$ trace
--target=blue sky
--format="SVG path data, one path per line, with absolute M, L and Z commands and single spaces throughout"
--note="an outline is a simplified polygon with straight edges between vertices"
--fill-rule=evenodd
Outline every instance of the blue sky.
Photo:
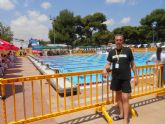
M 48 32 L 51 27 L 51 25 L 50 16 L 55 17 L 58 15 L 61 10 L 66 9 L 73 12 L 75 15 L 79 15 L 83 17 L 87 15 L 92 14 L 96 12 L 101 12 L 105 14 L 108 20 L 104 23 L 107 24 L 109 30 L 112 31 L 114 28 L 126 25 L 136 26 L 140 25 L 139 22 L 142 17 L 144 17 L 155 9 L 160 8 L 164 8 L 165 10 L 165 0 L 0 0 L 0 22 L 1 22 L 6 25 L 10 26 L 15 38 L 19 38 L 22 39 L 27 40 L 32 37 L 34 38 L 48 40 Z

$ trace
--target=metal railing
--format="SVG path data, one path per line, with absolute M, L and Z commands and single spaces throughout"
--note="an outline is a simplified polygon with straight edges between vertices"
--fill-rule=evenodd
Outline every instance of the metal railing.
M 79 72 L 59 74 L 49 75 L 44 75 L 25 77 L 6 79 L 1 79 L 0 81 L 2 100 L 1 99 L 2 106 L 0 106 L 2 113 L 3 118 L 0 118 L 0 123 L 9 124 L 16 124 L 29 123 L 55 117 L 62 115 L 80 111 L 93 108 L 97 108 L 97 111 L 101 111 L 107 120 L 109 124 L 112 124 L 112 120 L 106 111 L 105 105 L 113 104 L 115 101 L 115 97 L 114 93 L 110 89 L 111 76 L 109 76 L 105 79 L 102 78 L 102 70 L 97 70 L 95 71 Z M 139 82 L 137 86 L 132 85 L 132 90 L 131 99 L 143 96 L 154 93 L 164 92 L 162 78 L 162 65 L 150 65 L 146 66 L 141 66 L 137 67 L 137 71 L 139 76 L 137 81 Z M 132 111 L 133 116 L 137 116 L 133 108 L 131 108 L 131 113 Z M 51 87 L 52 83 L 56 85 L 55 89 Z M 9 90 L 7 90 L 7 87 L 10 87 Z M 130 83 L 133 84 L 134 80 Z M 63 88 L 60 86 L 63 85 Z M 61 93 L 61 89 L 63 92 Z
M 3 108 L 3 119 L 4 124 L 10 123 L 11 124 L 23 123 L 27 123 L 57 116 L 66 114 L 91 108 L 95 108 L 106 104 L 111 103 L 112 98 L 109 97 L 110 92 L 109 88 L 106 88 L 106 85 L 109 85 L 109 83 L 104 83 L 104 85 L 100 85 L 99 81 L 102 77 L 101 76 L 101 70 L 96 71 L 81 72 L 61 74 L 49 75 L 45 75 L 26 77 L 6 79 L 1 79 L 1 88 L 2 96 L 5 97 L 6 95 L 5 86 L 10 85 L 11 87 L 11 96 L 13 100 L 8 102 L 7 98 L 2 100 Z M 21 93 L 16 94 L 16 90 L 17 86 L 21 86 Z M 63 94 L 58 94 L 61 89 L 59 84 L 61 83 L 63 86 Z M 52 82 L 56 84 L 55 91 L 51 86 Z M 70 81 L 70 90 L 68 87 L 66 81 Z M 12 118 L 8 118 L 9 113 L 15 116 Z M 13 102 L 10 107 L 10 111 L 8 106 L 9 102 Z M 104 93 L 101 93 L 102 86 L 105 90 Z M 76 81 L 77 85 L 75 86 L 72 84 Z M 23 108 L 20 112 L 18 106 Z M 80 87 L 82 80 L 84 85 Z M 76 86 L 76 93 L 74 90 Z M 89 81 L 91 82 L 87 82 L 87 78 Z M 98 94 L 103 94 L 102 96 Z M 95 82 L 95 85 L 92 83 Z M 62 78 L 62 82 L 60 82 Z M 20 116 L 22 117 L 20 120 Z M 44 84 L 47 83 L 47 85 Z
M 163 90 L 164 83 L 162 79 L 163 71 L 163 65 L 155 65 L 157 64 L 153 65 L 141 66 L 137 67 L 138 83 L 138 85 L 136 86 L 132 86 L 132 98 L 133 98 L 146 95 L 158 92 Z
M 156 52 L 156 49 L 158 48 L 131 48 L 132 52 Z
M 96 52 L 97 51 L 93 49 L 89 50 L 79 49 L 81 50 L 72 50 L 72 54 L 95 54 Z

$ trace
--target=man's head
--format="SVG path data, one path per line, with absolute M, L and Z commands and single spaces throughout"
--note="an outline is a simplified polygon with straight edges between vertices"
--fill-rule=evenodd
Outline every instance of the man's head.
M 124 41 L 124 38 L 122 34 L 116 34 L 115 37 L 115 41 L 116 47 L 117 49 L 121 49 Z

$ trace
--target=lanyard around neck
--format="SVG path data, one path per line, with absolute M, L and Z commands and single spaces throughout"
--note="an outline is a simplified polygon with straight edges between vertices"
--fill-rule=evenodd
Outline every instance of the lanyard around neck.
M 122 48 L 119 54 L 117 54 L 117 49 L 115 50 L 117 58 L 117 63 L 119 63 L 119 61 L 120 57 L 119 57 L 122 51 Z

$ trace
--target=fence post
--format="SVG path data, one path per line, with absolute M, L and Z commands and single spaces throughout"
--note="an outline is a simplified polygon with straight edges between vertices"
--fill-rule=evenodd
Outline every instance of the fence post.
M 160 78 L 161 82 L 160 80 L 161 88 L 164 88 L 164 79 L 163 74 L 165 70 L 164 69 L 164 64 L 163 66 L 161 65 L 160 64 L 160 68 L 161 80 Z
M 133 118 L 137 117 L 137 114 L 135 110 L 133 110 L 135 109 L 130 106 L 131 111 L 132 115 L 132 117 L 135 117 Z
M 101 110 L 104 116 L 108 122 L 108 124 L 112 124 L 112 119 L 106 111 L 105 106 L 103 104 L 101 107 Z
M 7 124 L 7 120 L 6 111 L 6 100 L 5 91 L 5 87 L 3 83 L 2 82 L 2 78 L 0 78 L 1 94 L 2 96 L 1 97 L 3 108 L 3 114 L 4 124 Z

